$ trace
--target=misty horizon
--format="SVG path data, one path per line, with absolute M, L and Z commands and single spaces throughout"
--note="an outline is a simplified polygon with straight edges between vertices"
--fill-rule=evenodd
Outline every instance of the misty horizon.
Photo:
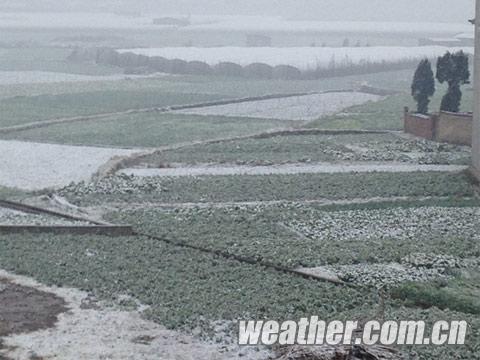
M 436 0 L 425 0 L 421 2 L 410 0 L 405 0 L 400 2 L 391 0 L 368 0 L 359 8 L 357 0 L 322 0 L 318 1 L 308 0 L 251 0 L 240 3 L 230 0 L 179 0 L 171 3 L 163 1 L 141 0 L 137 1 L 125 0 L 116 1 L 110 0 L 100 2 L 72 0 L 67 3 L 53 0 L 40 0 L 33 4 L 29 1 L 23 0 L 6 0 L 0 5 L 0 9 L 4 11 L 15 11 L 82 12 L 115 12 L 145 15 L 151 13 L 157 14 L 200 15 L 248 15 L 281 16 L 287 19 L 300 20 L 339 21 L 412 22 L 451 22 L 462 23 L 473 17 L 474 11 L 474 0 L 448 0 L 440 2 Z

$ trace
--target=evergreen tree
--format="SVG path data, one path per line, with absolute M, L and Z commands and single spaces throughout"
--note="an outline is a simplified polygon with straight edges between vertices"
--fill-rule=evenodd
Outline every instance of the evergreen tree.
M 441 111 L 459 112 L 462 96 L 460 86 L 469 83 L 470 74 L 468 62 L 468 56 L 461 51 L 453 54 L 448 52 L 443 56 L 438 58 L 437 67 L 437 72 L 436 76 L 439 82 L 448 84 L 448 89 L 446 94 L 443 98 L 441 104 Z
M 430 61 L 427 59 L 421 61 L 416 70 L 411 88 L 411 93 L 413 97 L 417 103 L 417 112 L 423 114 L 428 114 L 428 106 L 430 102 L 430 97 L 434 95 L 435 89 L 435 80 Z

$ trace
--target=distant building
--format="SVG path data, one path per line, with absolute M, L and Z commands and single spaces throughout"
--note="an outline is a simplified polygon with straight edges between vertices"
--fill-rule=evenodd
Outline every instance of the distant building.
M 263 35 L 259 34 L 248 34 L 246 38 L 246 46 L 249 47 L 270 47 L 272 44 L 272 39 L 268 36 Z
M 473 32 L 471 33 L 462 33 L 458 34 L 453 37 L 449 38 L 423 38 L 419 39 L 419 45 L 422 46 L 434 45 L 451 47 L 468 46 L 474 46 L 474 36 Z

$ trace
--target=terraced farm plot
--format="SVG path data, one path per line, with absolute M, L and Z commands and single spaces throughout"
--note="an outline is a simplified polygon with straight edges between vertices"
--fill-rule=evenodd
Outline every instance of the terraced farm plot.
M 233 96 L 237 98 L 266 95 L 269 94 L 283 94 L 346 90 L 359 88 L 361 85 L 366 84 L 375 88 L 386 89 L 392 91 L 408 91 L 410 86 L 409 82 L 404 79 L 413 77 L 413 70 L 398 70 L 400 71 L 382 72 L 374 74 L 356 75 L 341 77 L 326 78 L 318 81 L 292 80 L 258 79 L 239 78 L 210 76 L 177 76 L 169 78 L 163 85 L 172 92 L 190 92 L 207 93 L 211 92 L 220 93 Z
M 80 145 L 98 145 L 135 148 L 159 147 L 182 143 L 187 143 L 211 139 L 247 135 L 285 126 L 289 126 L 290 122 L 262 119 L 239 118 L 215 116 L 208 117 L 154 112 L 109 117 L 104 119 L 60 124 L 35 129 L 20 131 L 3 135 L 7 139 L 19 139 L 27 141 L 33 141 Z
M 0 85 L 0 98 L 5 98 L 18 96 L 59 95 L 63 94 L 113 90 L 120 91 L 136 91 L 148 88 L 155 88 L 160 92 L 167 92 L 180 94 L 221 94 L 227 97 L 239 98 L 271 94 L 300 93 L 318 91 L 354 89 L 366 83 L 373 87 L 404 91 L 408 90 L 410 84 L 404 79 L 412 76 L 414 70 L 401 70 L 374 74 L 357 75 L 335 78 L 330 78 L 319 81 L 302 81 L 231 78 L 208 76 L 183 75 L 163 76 L 159 79 L 137 79 L 133 76 L 128 76 L 129 80 L 107 81 L 88 83 L 72 83 Z M 66 60 L 71 53 L 71 49 L 50 47 L 46 48 L 6 48 L 0 49 L 0 71 L 53 72 L 77 75 L 125 77 L 123 68 L 109 67 L 88 62 L 71 62 Z
M 471 197 L 474 192 L 474 187 L 468 175 L 461 173 L 443 173 L 439 172 L 421 173 L 398 173 L 397 174 L 379 173 L 357 174 L 319 174 L 211 176 L 170 178 L 158 177 L 137 178 L 124 175 L 107 178 L 91 183 L 72 184 L 58 192 L 75 203 L 86 205 L 92 204 L 152 202 L 167 203 L 205 203 L 283 201 L 336 200 L 379 197 L 412 197 L 416 196 L 457 197 Z
M 310 219 L 293 219 L 287 223 L 289 227 L 313 239 L 322 240 L 331 237 L 348 241 L 366 241 L 374 239 L 396 238 L 400 243 L 409 239 L 418 239 L 427 237 L 438 238 L 446 234 L 453 237 L 460 231 L 465 237 L 474 241 L 479 236 L 480 224 L 480 208 L 440 208 L 434 207 L 422 208 L 358 211 L 334 212 L 320 215 L 312 213 Z
M 471 163 L 469 148 L 404 138 L 388 133 L 320 133 L 318 128 L 343 129 L 401 129 L 403 106 L 412 106 L 409 94 L 400 93 L 379 101 L 357 105 L 316 121 L 321 103 L 297 102 L 284 108 L 250 109 L 240 115 L 279 117 L 287 120 L 241 117 L 160 113 L 132 113 L 81 122 L 59 124 L 1 135 L 0 197 L 71 210 L 67 201 L 86 207 L 74 210 L 120 224 L 132 224 L 139 233 L 153 234 L 120 238 L 59 235 L 2 235 L 0 239 L 0 268 L 32 277 L 49 285 L 79 288 L 89 293 L 86 305 L 113 305 L 110 309 L 132 311 L 169 328 L 192 334 L 220 347 L 235 341 L 235 321 L 239 319 L 296 319 L 314 314 L 324 319 L 423 319 L 430 323 L 437 320 L 466 319 L 471 327 L 466 347 L 405 347 L 406 354 L 415 351 L 420 359 L 478 359 L 480 318 L 478 272 L 480 265 L 480 202 L 475 197 L 476 186 L 467 173 L 456 171 Z M 0 71 L 33 71 L 19 85 L 6 78 L 0 81 L 0 127 L 65 117 L 273 94 L 286 94 L 360 88 L 366 82 L 371 87 L 409 91 L 412 70 L 311 81 L 261 80 L 195 76 L 165 76 L 149 79 L 123 79 L 122 69 L 64 61 L 71 49 L 0 49 Z M 155 147 L 160 149 L 134 163 L 137 172 L 152 167 L 188 176 L 174 177 L 150 177 L 128 176 L 121 173 L 92 181 L 89 177 L 114 155 L 128 155 Z M 348 164 L 358 170 L 378 163 L 391 168 L 391 173 L 295 173 L 271 174 L 271 169 L 303 169 Z M 273 265 L 311 273 L 331 271 L 351 286 L 337 286 L 274 269 Z M 0 223 L 50 225 L 51 218 L 0 210 Z M 48 186 L 64 187 L 53 191 L 58 203 L 41 201 L 44 191 L 30 191 Z M 49 70 L 67 74 L 48 74 L 48 79 L 63 79 L 71 82 L 26 84 L 26 81 L 41 80 Z M 203 176 L 205 168 L 246 174 Z M 419 172 L 419 165 L 448 165 L 440 171 Z M 445 89 L 439 86 L 430 108 L 436 109 Z M 472 93 L 464 89 L 464 110 L 471 109 Z M 254 133 L 261 136 L 216 142 L 207 140 L 243 136 Z M 264 135 L 267 130 L 291 128 L 280 136 Z M 30 352 L 30 342 L 24 338 L 18 350 Z M 308 127 L 317 129 L 307 134 L 298 127 L 313 119 Z M 149 337 L 130 339 L 148 348 Z M 0 359 L 7 345 L 0 340 Z M 108 76 L 98 81 L 82 76 Z M 92 148 L 60 145 L 100 145 Z M 301 115 L 289 111 L 298 105 Z M 51 344 L 57 338 L 43 334 Z M 192 177 L 191 166 L 200 170 Z M 66 335 L 78 338 L 77 330 Z M 385 285 L 385 295 L 376 288 Z M 39 142 L 25 144 L 17 139 Z M 400 174 L 400 169 L 416 170 Z M 265 175 L 251 175 L 262 170 Z
M 136 308 L 135 301 L 125 302 L 128 295 L 151 308 L 143 315 L 170 328 L 191 332 L 200 330 L 205 339 L 228 338 L 234 341 L 234 321 L 240 319 L 274 318 L 280 320 L 295 319 L 309 316 L 313 313 L 326 320 L 337 320 L 373 318 L 378 315 L 377 292 L 365 289 L 355 289 L 317 282 L 255 266 L 243 264 L 196 251 L 173 247 L 157 241 L 141 237 L 114 239 L 103 237 L 29 236 L 3 236 L 0 245 L 0 264 L 2 268 L 21 274 L 33 276 L 45 284 L 79 288 L 128 309 Z M 424 320 L 429 324 L 436 320 L 466 319 L 472 327 L 480 326 L 478 315 L 445 309 L 433 308 L 427 310 L 416 307 L 406 307 L 403 300 L 387 299 L 384 312 L 385 319 L 413 319 Z M 466 359 L 475 359 L 478 333 L 472 332 L 466 345 L 461 347 L 422 347 L 415 350 L 426 359 L 450 359 L 461 353 Z
M 403 113 L 405 105 L 414 110 L 416 105 L 409 94 L 407 92 L 390 96 L 377 102 L 372 102 L 360 105 L 353 106 L 339 113 L 310 122 L 306 127 L 328 129 L 352 129 L 375 130 L 403 130 Z M 473 110 L 473 94 L 472 90 L 464 89 L 461 107 L 461 111 L 470 112 Z M 441 100 L 446 91 L 444 86 L 437 84 L 437 90 L 430 105 L 431 111 L 439 111 Z
M 359 105 L 351 107 L 331 116 L 327 116 L 321 119 L 310 122 L 306 127 L 329 129 L 353 129 L 376 130 L 403 130 L 403 119 L 401 115 L 405 106 L 409 106 L 413 108 L 414 104 L 408 94 L 400 94 L 391 96 L 377 102 Z
M 390 204 L 373 203 L 360 209 L 348 209 L 348 205 L 335 211 L 303 205 L 233 206 L 222 208 L 195 208 L 164 210 L 151 208 L 122 212 L 110 215 L 114 221 L 135 225 L 139 231 L 180 243 L 185 243 L 214 251 L 220 251 L 245 258 L 291 268 L 370 263 L 372 264 L 398 262 L 411 254 L 422 253 L 460 257 L 480 257 L 479 235 L 480 225 L 480 207 L 454 207 L 424 206 L 420 203 Z M 463 203 L 452 201 L 451 205 Z
M 91 92 L 108 91 L 136 91 L 150 89 L 157 89 L 162 92 L 171 91 L 165 87 L 170 83 L 169 78 L 162 75 L 158 77 L 137 78 L 123 74 L 111 74 L 113 75 L 91 76 L 86 77 L 94 80 L 71 82 L 40 83 L 18 84 L 0 85 L 0 99 L 19 97 L 31 97 L 43 95 L 56 95 L 75 94 Z M 178 91 L 179 94 L 193 92 L 185 87 L 183 92 Z M 76 77 L 80 75 L 75 74 L 67 74 Z
M 1 333 L 4 337 L 0 351 L 3 356 L 7 355 L 13 359 L 30 359 L 34 343 L 36 356 L 44 358 L 79 359 L 100 359 L 106 354 L 113 359 L 128 359 L 134 354 L 136 358 L 155 360 L 173 353 L 185 359 L 205 359 L 228 360 L 241 357 L 245 360 L 262 360 L 271 354 L 268 350 L 249 349 L 245 351 L 239 348 L 227 349 L 220 344 L 202 341 L 191 335 L 168 329 L 161 325 L 145 318 L 140 312 L 118 307 L 91 306 L 92 294 L 77 289 L 46 286 L 29 277 L 19 276 L 0 269 L 2 290 L 0 294 L 2 302 L 1 313 L 3 318 L 7 318 L 6 324 Z M 44 324 L 45 319 L 50 322 L 44 327 L 53 326 L 48 329 L 19 333 L 23 329 L 29 330 L 34 326 L 40 326 Z M 62 316 L 55 317 L 60 311 Z
M 374 317 L 377 313 L 376 292 L 365 289 L 354 289 L 316 282 L 251 265 L 244 264 L 195 251 L 170 246 L 158 241 L 142 237 L 115 239 L 105 237 L 55 236 L 37 236 L 21 235 L 2 237 L 0 244 L 0 265 L 5 269 L 21 274 L 33 276 L 49 285 L 76 287 L 92 293 L 101 299 L 132 308 L 138 305 L 125 303 L 126 295 L 130 295 L 144 305 L 149 305 L 150 309 L 145 314 L 148 318 L 175 329 L 190 331 L 201 328 L 204 337 L 227 336 L 234 329 L 234 320 L 256 318 L 294 319 L 314 313 L 325 319 L 357 319 L 361 317 Z M 432 309 L 428 310 L 404 307 L 402 301 L 392 299 L 387 302 L 385 313 L 386 319 L 403 318 L 425 319 L 429 322 L 434 320 L 456 318 L 467 319 L 473 327 L 480 322 L 478 316 L 449 310 Z M 441 351 L 455 351 L 433 347 L 418 349 L 428 359 Z M 478 335 L 473 333 L 466 347 L 462 347 L 462 353 L 468 355 L 475 351 L 474 344 Z M 219 323 L 223 325 L 222 335 L 215 333 Z M 16 261 L 21 256 L 22 262 Z
M 470 148 L 439 143 L 416 139 L 408 140 L 392 134 L 338 134 L 333 135 L 319 134 L 312 135 L 306 134 L 293 134 L 227 141 L 219 143 L 203 144 L 172 150 L 161 151 L 143 158 L 141 163 L 148 167 L 162 166 L 181 167 L 187 165 L 218 164 L 259 165 L 329 162 L 352 162 L 356 161 L 417 163 L 424 164 L 468 164 L 470 160 Z
M 242 98 L 260 96 L 271 94 L 289 94 L 351 89 L 359 88 L 366 81 L 370 86 L 393 91 L 407 91 L 410 85 L 405 79 L 412 76 L 412 70 L 406 70 L 358 76 L 351 76 L 336 78 L 329 78 L 318 81 L 268 80 L 264 79 L 260 80 L 241 78 L 228 78 L 212 76 L 176 75 L 162 74 L 144 79 L 119 73 L 123 69 L 114 69 L 114 72 L 85 74 L 93 76 L 105 76 L 105 80 L 110 76 L 127 78 L 124 80 L 44 84 L 32 84 L 0 85 L 0 98 L 8 98 L 18 96 L 35 96 L 48 94 L 53 95 L 82 93 L 96 91 L 138 91 L 148 89 L 155 89 L 162 93 L 193 94 L 221 94 L 228 98 Z M 75 72 L 65 71 L 65 73 L 76 75 L 83 72 Z M 5 67 L 9 71 L 16 71 L 15 67 Z M 25 68 L 20 67 L 17 71 L 26 71 Z M 0 70 L 2 64 L 0 59 Z
M 158 241 L 142 237 L 123 238 L 64 236 L 35 236 L 24 235 L 2 237 L 0 244 L 0 267 L 21 274 L 30 275 L 49 285 L 76 287 L 93 293 L 101 298 L 118 302 L 126 295 L 130 295 L 142 303 L 151 307 L 146 314 L 151 319 L 171 328 L 191 331 L 197 327 L 202 329 L 204 337 L 214 337 L 215 322 L 226 323 L 239 319 L 271 317 L 281 319 L 298 318 L 311 312 L 325 318 L 344 317 L 347 312 L 360 308 L 367 312 L 373 306 L 372 295 L 366 291 L 339 287 L 329 284 L 311 281 L 296 276 L 220 258 L 212 255 L 171 246 Z M 339 299 L 344 299 L 334 307 L 330 304 Z M 227 334 L 233 329 L 233 322 L 226 330 Z M 16 261 L 20 255 L 23 261 Z
M 205 94 L 184 94 L 168 93 L 150 89 L 132 91 L 93 91 L 84 93 L 55 95 L 42 95 L 31 97 L 21 97 L 4 99 L 0 100 L 0 127 L 19 125 L 32 122 L 68 117 L 125 111 L 127 110 L 195 103 L 225 98 L 221 95 Z
M 330 93 L 325 93 L 278 99 L 272 99 L 206 107 L 176 111 L 185 114 L 208 115 L 260 118 L 265 118 L 285 120 L 293 120 L 304 121 L 317 119 L 329 115 L 333 114 L 351 106 L 380 100 L 380 96 L 356 92 L 334 92 Z

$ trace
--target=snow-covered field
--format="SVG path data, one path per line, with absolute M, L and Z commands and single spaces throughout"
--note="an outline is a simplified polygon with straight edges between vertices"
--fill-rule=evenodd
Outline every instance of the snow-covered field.
M 264 63 L 272 66 L 285 65 L 290 65 L 302 70 L 313 70 L 319 68 L 330 68 L 334 63 L 336 67 L 343 67 L 368 63 L 395 62 L 437 57 L 442 55 L 447 51 L 462 50 L 472 55 L 474 51 L 473 47 L 453 48 L 438 46 L 406 47 L 382 47 L 344 47 L 340 48 L 326 47 L 295 47 L 285 48 L 263 47 L 254 48 L 236 47 L 215 47 L 207 48 L 185 47 L 150 48 L 126 49 L 118 50 L 122 52 L 131 52 L 148 56 L 159 56 L 169 59 L 181 59 L 187 61 L 201 61 L 213 66 L 223 62 L 231 62 L 244 66 L 255 63 Z
M 128 79 L 161 76 L 161 74 L 150 75 L 146 76 L 140 75 L 127 75 L 121 74 L 98 76 L 83 75 L 63 73 L 39 71 L 0 71 L 0 85 L 32 84 L 67 82 L 81 82 L 104 81 L 112 81 Z
M 45 144 L 16 141 L 0 141 L 0 185 L 8 187 L 30 190 L 36 190 L 55 187 L 61 187 L 76 181 L 89 180 L 94 173 L 114 156 L 123 156 L 133 154 L 134 150 L 115 149 Z
M 441 279 L 447 279 L 451 276 L 448 272 L 455 268 L 456 259 L 451 257 L 441 255 L 437 257 L 441 267 L 422 266 L 418 267 L 406 262 L 407 259 L 402 259 L 402 263 L 390 263 L 343 265 L 329 266 L 325 266 L 307 269 L 303 268 L 297 269 L 306 274 L 327 276 L 333 279 L 348 279 L 349 282 L 353 282 L 357 284 L 368 285 L 376 287 L 393 286 L 406 282 L 424 282 L 433 281 Z M 455 266 L 450 266 L 441 260 L 451 261 Z M 420 256 L 424 254 L 414 254 Z M 432 257 L 435 262 L 435 257 Z
M 382 239 L 393 238 L 399 241 L 406 239 L 439 238 L 447 234 L 452 238 L 459 237 L 471 239 L 475 241 L 480 238 L 478 221 L 480 214 L 479 208 L 460 208 L 427 207 L 423 208 L 402 208 L 367 210 L 353 210 L 333 212 L 322 212 L 321 216 L 316 212 L 312 212 L 308 220 L 304 218 L 287 223 L 288 226 L 310 238 L 319 240 L 332 239 L 346 241 L 365 241 L 375 239 Z
M 417 33 L 440 34 L 452 34 L 471 31 L 471 27 L 466 23 L 439 23 L 373 22 L 341 21 L 295 21 L 273 16 L 257 16 L 193 15 L 188 17 L 191 25 L 180 28 L 188 30 L 239 31 L 323 32 L 376 33 L 396 33 L 413 34 Z M 127 15 L 108 13 L 59 13 L 37 12 L 33 13 L 21 12 L 5 12 L 0 15 L 0 28 L 98 28 L 135 29 L 152 29 L 166 27 L 153 24 L 153 18 L 172 17 L 186 19 L 186 15 L 164 14 L 147 14 Z
M 334 92 L 330 93 L 325 93 L 283 98 L 247 102 L 215 106 L 203 107 L 175 111 L 178 113 L 186 114 L 224 116 L 259 118 L 268 119 L 291 120 L 305 121 L 318 119 L 323 116 L 334 114 L 348 107 L 365 103 L 369 101 L 378 101 L 382 97 L 375 95 L 356 92 Z

